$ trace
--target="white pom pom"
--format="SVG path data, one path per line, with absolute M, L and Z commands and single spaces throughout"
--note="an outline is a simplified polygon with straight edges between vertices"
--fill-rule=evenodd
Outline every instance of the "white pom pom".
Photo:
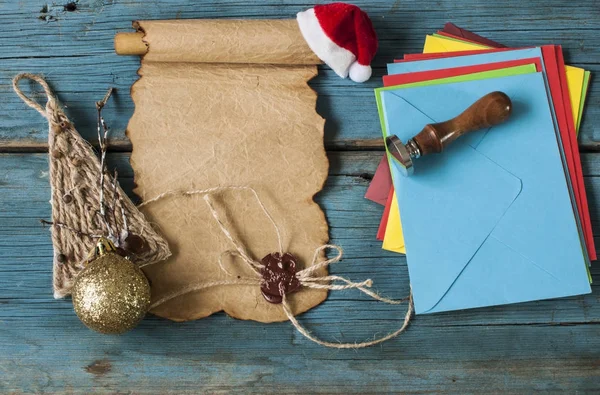
M 356 82 L 361 83 L 367 81 L 371 76 L 372 70 L 370 65 L 362 65 L 355 61 L 349 68 L 349 75 L 350 79 Z

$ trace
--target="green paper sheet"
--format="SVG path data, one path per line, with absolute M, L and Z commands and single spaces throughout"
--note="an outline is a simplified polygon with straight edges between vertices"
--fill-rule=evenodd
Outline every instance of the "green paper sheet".
M 383 115 L 383 111 L 380 96 L 381 91 L 403 88 L 437 85 L 451 83 L 478 80 L 504 77 L 532 73 L 537 72 L 535 63 L 526 65 L 512 67 L 469 74 L 432 80 L 380 88 L 376 88 L 375 90 L 378 112 L 383 133 L 387 137 Z
M 582 93 L 579 110 L 579 116 L 577 121 L 576 130 L 577 136 L 579 133 L 579 131 L 583 115 L 583 113 L 589 87 L 591 72 L 589 71 L 585 71 L 584 78 Z

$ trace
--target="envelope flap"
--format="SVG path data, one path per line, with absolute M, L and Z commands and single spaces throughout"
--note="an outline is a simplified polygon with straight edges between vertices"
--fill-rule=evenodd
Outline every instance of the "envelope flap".
M 487 238 L 521 191 L 521 180 L 468 145 L 457 141 L 442 154 L 422 157 L 415 164 L 415 174 L 409 178 L 403 176 L 393 160 L 391 169 L 397 193 L 407 252 L 407 259 L 413 292 L 416 312 L 421 314 L 434 307 L 451 286 Z M 457 100 L 456 88 L 429 87 L 405 90 L 393 90 L 382 92 L 382 101 L 387 133 L 396 135 L 404 141 L 414 136 L 432 118 L 427 114 L 434 114 L 439 118 L 450 118 L 466 108 L 463 99 Z
M 417 127 L 412 133 L 412 135 L 398 136 L 405 141 L 417 134 L 427 123 L 436 123 L 445 121 L 458 115 L 465 110 L 479 98 L 479 96 L 454 87 L 450 84 L 446 84 L 439 91 L 434 103 L 427 97 L 415 97 L 408 101 L 402 96 L 402 89 L 386 91 L 388 94 L 394 96 L 398 99 L 403 100 L 415 110 L 425 116 L 425 118 L 413 118 Z M 491 128 L 472 132 L 460 138 L 460 143 L 468 145 L 476 149 Z M 420 125 L 417 123 L 425 121 Z

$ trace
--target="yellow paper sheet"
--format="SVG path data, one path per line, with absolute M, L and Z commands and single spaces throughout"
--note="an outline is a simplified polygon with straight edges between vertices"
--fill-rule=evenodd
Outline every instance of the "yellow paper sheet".
M 425 41 L 423 53 L 437 53 L 456 52 L 478 50 L 491 49 L 492 47 L 487 46 L 480 44 L 469 43 L 456 40 L 449 39 L 437 37 L 435 36 L 427 35 Z
M 428 35 L 426 38 L 423 53 L 436 53 L 455 52 L 488 49 L 492 49 L 492 47 L 479 44 L 469 43 L 451 39 Z M 566 71 L 569 93 L 575 126 L 581 114 L 579 112 L 582 93 L 584 82 L 584 78 L 585 70 L 583 69 L 571 66 L 566 66 Z
M 404 240 L 397 201 L 395 199 L 391 206 L 387 225 L 383 243 L 383 249 L 396 252 L 405 253 Z M 455 52 L 488 49 L 492 48 L 484 45 L 463 42 L 461 41 L 427 35 L 426 38 L 423 53 L 438 53 Z M 569 93 L 575 126 L 577 125 L 580 116 L 581 100 L 584 81 L 585 70 L 583 69 L 571 66 L 566 66 L 566 71 Z M 394 192 L 394 200 L 396 197 Z
M 391 205 L 383 243 L 382 248 L 389 251 L 406 254 L 406 253 L 404 240 L 396 194 L 394 191 Z
M 568 85 L 569 94 L 571 103 L 574 122 L 578 132 L 579 118 L 582 114 L 580 113 L 582 93 L 584 88 L 584 84 L 585 70 L 580 68 L 566 65 L 566 73 Z

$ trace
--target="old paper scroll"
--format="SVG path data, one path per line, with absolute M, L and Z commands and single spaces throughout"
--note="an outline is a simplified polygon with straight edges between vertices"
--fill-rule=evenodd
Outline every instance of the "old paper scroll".
M 328 172 L 328 162 L 323 143 L 324 120 L 315 112 L 316 94 L 306 83 L 317 73 L 315 64 L 321 63 L 304 42 L 295 21 L 265 20 L 194 20 L 190 21 L 139 21 L 134 26 L 144 33 L 148 51 L 141 61 L 140 78 L 131 89 L 136 108 L 128 127 L 128 135 L 133 145 L 131 163 L 135 174 L 136 192 L 144 201 L 171 189 L 183 191 L 226 186 L 249 186 L 254 188 L 282 231 L 284 252 L 294 253 L 303 267 L 311 263 L 315 249 L 328 241 L 328 226 L 323 213 L 312 197 L 322 189 Z M 201 196 L 167 198 L 144 207 L 145 215 L 158 227 L 169 243 L 174 255 L 162 264 L 151 266 L 145 271 L 152 283 L 154 300 L 191 284 L 231 278 L 219 268 L 218 261 L 222 253 L 233 248 L 219 229 Z M 281 307 L 267 303 L 261 294 L 259 287 L 238 285 L 215 287 L 179 297 L 156 308 L 153 313 L 176 321 L 198 319 L 223 310 L 233 317 L 268 322 L 287 320 Z M 277 238 L 272 226 L 249 192 L 224 192 L 214 197 L 219 212 L 226 220 L 226 225 L 257 261 L 277 250 Z M 325 299 L 327 292 L 303 289 L 289 297 L 296 315 L 317 305 Z M 242 277 L 249 274 L 241 262 L 225 258 L 229 272 Z

